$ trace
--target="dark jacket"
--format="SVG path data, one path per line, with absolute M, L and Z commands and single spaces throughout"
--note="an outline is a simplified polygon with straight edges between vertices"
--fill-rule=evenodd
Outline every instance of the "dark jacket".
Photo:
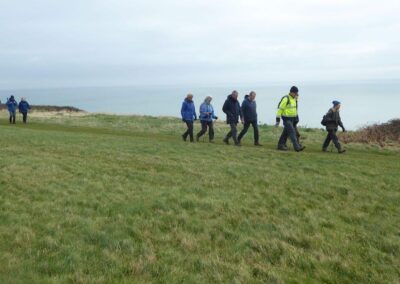
M 245 122 L 257 122 L 258 120 L 256 108 L 256 101 L 251 101 L 247 98 L 245 98 L 242 103 L 242 107 L 243 118 Z
M 193 101 L 191 101 L 187 99 L 186 98 L 182 104 L 181 111 L 182 120 L 187 121 L 192 121 L 195 119 L 197 119 L 197 117 L 194 104 Z
M 332 107 L 327 113 L 326 116 L 326 128 L 328 131 L 331 130 L 337 130 L 339 125 L 342 129 L 344 129 L 343 123 L 342 123 L 340 115 L 340 112 L 336 111 L 333 111 Z
M 241 108 L 239 102 L 230 95 L 229 95 L 226 100 L 224 104 L 222 109 L 225 114 L 226 114 L 227 118 L 227 124 L 234 123 L 238 123 L 239 121 L 239 115 L 242 119 L 242 113 Z
M 23 113 L 27 113 L 30 108 L 30 107 L 29 103 L 25 101 L 21 101 L 18 106 L 20 112 Z

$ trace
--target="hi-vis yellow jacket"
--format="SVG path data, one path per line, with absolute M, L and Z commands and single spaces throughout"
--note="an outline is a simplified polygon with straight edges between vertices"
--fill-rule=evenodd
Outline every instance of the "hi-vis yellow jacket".
M 297 100 L 291 96 L 290 95 L 286 95 L 288 96 L 283 97 L 278 107 L 277 113 L 276 116 L 277 118 L 284 117 L 295 117 L 298 115 L 297 112 Z

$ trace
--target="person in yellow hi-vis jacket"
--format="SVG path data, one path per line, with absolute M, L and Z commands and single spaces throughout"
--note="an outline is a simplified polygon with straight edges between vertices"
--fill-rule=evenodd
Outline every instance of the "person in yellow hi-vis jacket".
M 289 137 L 294 147 L 295 151 L 299 152 L 304 150 L 305 148 L 304 146 L 300 145 L 297 137 L 295 128 L 294 124 L 298 118 L 298 113 L 297 104 L 299 89 L 295 86 L 291 87 L 289 95 L 283 97 L 280 102 L 278 108 L 276 118 L 276 126 L 279 126 L 280 120 L 282 117 L 284 128 L 278 143 L 278 150 L 287 151 L 288 149 L 286 145 L 287 138 Z

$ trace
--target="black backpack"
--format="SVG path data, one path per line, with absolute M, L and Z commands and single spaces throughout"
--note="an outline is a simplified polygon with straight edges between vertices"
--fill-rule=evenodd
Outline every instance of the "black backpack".
M 279 107 L 282 102 L 284 98 L 287 98 L 287 105 L 290 105 L 290 102 L 289 95 L 285 95 L 287 96 L 283 96 L 280 101 L 279 100 L 278 107 L 276 108 L 280 108 Z M 296 101 L 296 109 L 298 109 L 298 101 Z

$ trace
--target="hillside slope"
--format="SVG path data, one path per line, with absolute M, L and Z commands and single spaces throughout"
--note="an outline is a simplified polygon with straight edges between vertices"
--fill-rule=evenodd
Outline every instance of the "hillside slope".
M 33 116 L 29 125 L 8 126 L 3 114 L 0 123 L 0 282 L 82 282 L 87 283 L 116 282 L 181 282 L 190 283 L 241 282 L 270 283 L 293 282 L 358 283 L 373 282 L 396 283 L 400 277 L 400 207 L 400 153 L 395 149 L 380 149 L 374 146 L 349 145 L 346 155 L 320 152 L 324 131 L 307 129 L 301 131 L 307 149 L 304 153 L 279 152 L 274 149 L 280 129 L 261 127 L 262 148 L 252 147 L 252 132 L 247 133 L 243 147 L 225 146 L 221 141 L 227 126 L 221 123 L 216 126 L 217 144 L 211 145 L 205 142 L 191 144 L 182 142 L 179 135 L 185 128 L 177 118 L 94 115 Z

